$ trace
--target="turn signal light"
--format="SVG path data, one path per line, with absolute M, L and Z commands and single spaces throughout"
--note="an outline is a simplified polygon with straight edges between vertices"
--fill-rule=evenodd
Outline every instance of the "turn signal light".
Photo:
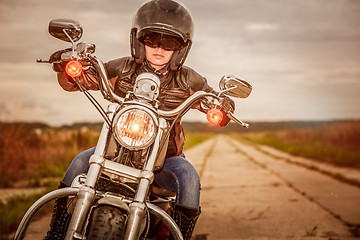
M 210 123 L 215 124 L 220 124 L 223 119 L 223 114 L 221 110 L 219 109 L 210 109 L 207 113 L 207 119 Z
M 66 68 L 66 73 L 71 77 L 79 77 L 81 75 L 82 71 L 82 66 L 80 62 L 76 61 L 69 61 L 67 64 L 65 70 Z

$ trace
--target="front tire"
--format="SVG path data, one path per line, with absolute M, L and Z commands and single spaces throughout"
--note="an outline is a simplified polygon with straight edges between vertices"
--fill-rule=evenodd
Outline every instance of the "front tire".
M 111 206 L 104 205 L 97 208 L 93 211 L 92 216 L 88 230 L 87 240 L 105 240 L 112 239 L 116 240 L 120 239 L 124 239 L 125 227 L 126 225 L 127 215 L 119 209 Z

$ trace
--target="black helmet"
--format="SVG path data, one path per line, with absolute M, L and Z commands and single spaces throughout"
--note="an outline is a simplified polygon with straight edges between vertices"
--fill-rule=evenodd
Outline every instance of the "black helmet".
M 188 10 L 183 6 L 172 0 L 152 0 L 143 4 L 137 11 L 134 18 L 131 33 L 131 53 L 137 63 L 143 63 L 145 56 L 144 40 L 148 34 L 158 33 L 162 35 L 169 36 L 175 39 L 176 45 L 173 55 L 170 61 L 170 68 L 173 70 L 178 70 L 184 63 L 192 44 L 193 30 L 193 23 L 192 18 Z

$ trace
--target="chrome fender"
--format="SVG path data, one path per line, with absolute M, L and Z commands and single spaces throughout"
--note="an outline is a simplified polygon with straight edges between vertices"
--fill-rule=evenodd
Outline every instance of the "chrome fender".
M 148 208 L 149 212 L 158 218 L 168 227 L 170 231 L 173 235 L 175 239 L 179 240 L 183 240 L 183 237 L 180 230 L 175 222 L 163 209 L 156 205 L 151 203 L 146 203 L 146 204 Z
M 109 197 L 104 197 L 100 199 L 97 203 L 97 205 L 109 205 L 125 210 L 126 212 L 130 212 L 129 206 L 123 201 L 120 199 L 116 197 L 112 197 L 108 196 Z

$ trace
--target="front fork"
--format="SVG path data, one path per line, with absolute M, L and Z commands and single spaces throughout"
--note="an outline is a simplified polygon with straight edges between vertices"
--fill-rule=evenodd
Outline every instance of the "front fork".
M 83 239 L 83 233 L 86 220 L 94 201 L 95 197 L 95 186 L 98 179 L 100 175 L 102 167 L 102 162 L 96 161 L 90 161 L 90 165 L 85 183 L 79 190 L 77 197 L 77 202 L 76 202 L 65 238 L 65 240 L 79 239 Z M 108 135 L 111 130 L 111 126 L 108 126 L 107 122 L 104 122 L 98 141 L 96 146 L 94 156 L 104 156 L 107 139 Z M 109 119 L 112 119 L 116 108 L 116 104 L 110 104 L 109 107 Z
M 153 171 L 158 154 L 163 133 L 166 124 L 165 120 L 160 118 L 158 134 L 155 140 L 153 148 L 151 153 L 142 172 L 136 193 L 133 201 L 130 205 L 130 210 L 129 217 L 127 223 L 125 235 L 124 239 L 131 240 L 135 240 L 139 238 L 140 232 L 141 222 L 145 219 L 145 215 L 147 210 L 146 204 L 145 204 L 149 189 L 150 185 L 153 181 L 154 177 Z

